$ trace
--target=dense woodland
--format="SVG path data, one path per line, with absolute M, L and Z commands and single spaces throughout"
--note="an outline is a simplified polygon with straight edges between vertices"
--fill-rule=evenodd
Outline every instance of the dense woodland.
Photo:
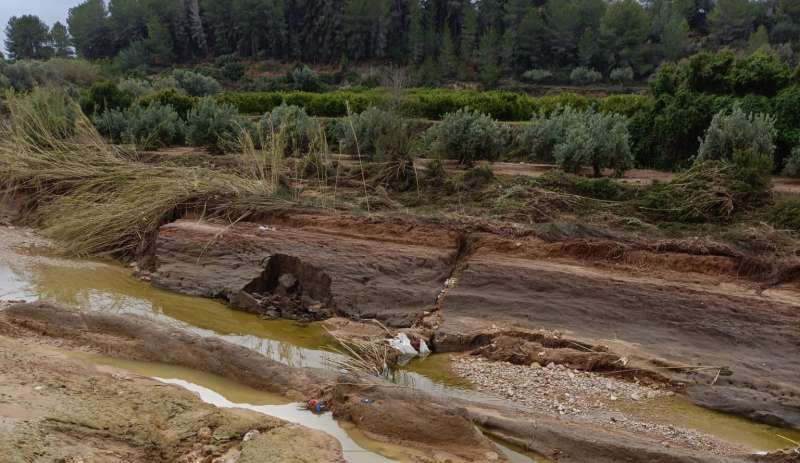
M 792 62 L 800 44 L 800 2 L 793 0 L 614 0 L 281 0 L 88 0 L 69 10 L 67 26 L 57 23 L 50 28 L 34 16 L 15 17 L 8 23 L 6 48 L 11 59 L 65 56 L 73 52 L 86 59 L 115 59 L 124 70 L 194 62 L 231 55 L 261 60 L 300 61 L 315 64 L 371 61 L 415 66 L 426 83 L 442 79 L 478 79 L 490 84 L 507 75 L 535 81 L 566 79 L 577 67 L 591 80 L 597 75 L 609 76 L 614 72 L 620 80 L 647 77 L 662 62 L 702 51 L 729 48 L 753 50 L 768 46 Z

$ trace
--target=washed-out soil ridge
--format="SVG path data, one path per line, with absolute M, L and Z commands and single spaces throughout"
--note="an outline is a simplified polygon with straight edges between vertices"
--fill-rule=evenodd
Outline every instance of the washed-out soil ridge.
M 731 462 L 750 461 L 750 456 L 727 457 L 666 446 L 654 439 L 619 431 L 610 431 L 591 424 L 570 422 L 546 416 L 455 400 L 442 401 L 420 392 L 394 386 L 376 378 L 337 377 L 322 370 L 294 368 L 279 364 L 247 349 L 214 339 L 204 338 L 135 317 L 81 312 L 41 303 L 29 304 L 22 303 L 0 308 L 0 339 L 34 342 L 60 349 L 85 350 L 123 359 L 158 362 L 187 367 L 219 375 L 257 389 L 282 394 L 294 400 L 304 397 L 321 397 L 337 418 L 349 421 L 371 437 L 429 452 L 434 461 L 474 462 L 505 461 L 491 442 L 474 428 L 475 422 L 493 434 L 564 462 L 600 462 L 641 461 L 670 463 L 697 462 Z M 335 458 L 318 457 L 316 461 L 339 461 L 334 448 L 318 438 L 313 447 L 320 452 L 332 451 Z M 114 439 L 116 429 L 106 430 L 107 438 Z M 268 429 L 250 424 L 244 428 Z M 170 461 L 167 457 L 150 461 Z
M 600 362 L 606 370 L 632 370 L 630 376 L 652 378 L 688 394 L 699 404 L 781 426 L 800 427 L 800 330 L 800 300 L 789 277 L 791 265 L 765 264 L 726 245 L 702 240 L 640 241 L 616 242 L 594 239 L 553 241 L 524 230 L 490 224 L 461 224 L 393 218 L 333 216 L 285 211 L 229 225 L 187 217 L 162 226 L 148 256 L 142 259 L 140 275 L 160 287 L 197 296 L 222 298 L 246 310 L 290 318 L 319 319 L 338 314 L 355 320 L 376 319 L 396 329 L 416 328 L 439 351 L 464 351 L 488 345 L 499 334 L 527 340 L 540 329 L 555 330 L 557 337 L 582 347 L 557 347 L 553 357 L 575 360 L 576 354 L 562 349 L 605 352 L 621 362 Z M 275 255 L 289 256 L 315 276 L 283 290 L 306 288 L 316 280 L 328 282 L 323 296 L 294 295 L 300 310 L 276 314 L 248 298 L 244 289 L 259 279 Z M 764 291 L 766 283 L 783 285 Z M 314 306 L 311 313 L 302 309 L 303 304 Z

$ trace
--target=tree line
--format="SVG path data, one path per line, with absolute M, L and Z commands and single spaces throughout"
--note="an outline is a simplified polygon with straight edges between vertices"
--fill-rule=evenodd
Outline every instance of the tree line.
M 789 61 L 800 48 L 800 2 L 794 0 L 319 0 L 87 0 L 68 11 L 67 28 L 58 23 L 50 29 L 35 16 L 14 17 L 8 24 L 6 47 L 11 58 L 43 58 L 70 53 L 69 43 L 79 56 L 89 59 L 115 59 L 124 70 L 232 56 L 313 63 L 332 63 L 376 61 L 415 66 L 427 79 L 456 78 L 493 82 L 502 76 L 534 76 L 582 68 L 607 74 L 628 68 L 637 78 L 649 75 L 662 61 L 673 60 L 698 51 L 727 47 L 749 49 L 772 47 Z

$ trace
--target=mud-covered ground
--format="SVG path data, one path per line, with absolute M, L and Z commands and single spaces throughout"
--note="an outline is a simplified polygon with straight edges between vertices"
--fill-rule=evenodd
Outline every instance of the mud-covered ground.
M 650 243 L 610 243 L 605 240 L 550 241 L 532 235 L 516 236 L 511 231 L 420 222 L 412 219 L 355 218 L 285 213 L 228 226 L 194 219 L 182 220 L 163 226 L 142 273 L 157 286 L 207 297 L 224 297 L 236 305 L 249 288 L 268 293 L 277 287 L 264 284 L 266 274 L 299 274 L 299 292 L 313 290 L 329 312 L 355 319 L 377 319 L 398 329 L 417 329 L 439 351 L 463 351 L 485 346 L 500 334 L 539 346 L 558 363 L 567 363 L 579 369 L 624 370 L 665 383 L 703 405 L 781 426 L 800 427 L 800 293 L 793 282 L 765 289 L 757 277 L 747 277 L 748 260 L 720 243 L 689 241 Z M 244 305 L 247 310 L 271 312 L 257 303 Z M 273 255 L 292 256 L 291 267 L 285 258 L 272 260 Z M 557 334 L 549 337 L 536 334 L 544 329 Z
M 344 462 L 339 443 L 328 435 L 257 413 L 235 409 L 221 409 L 205 404 L 188 391 L 121 371 L 101 370 L 90 364 L 67 356 L 55 344 L 34 337 L 18 338 L 0 336 L 0 445 L 3 463 L 41 462 L 210 462 L 321 461 Z
M 461 372 L 489 391 L 503 373 L 492 361 L 511 362 L 509 369 L 538 363 L 582 378 L 583 372 L 614 374 L 614 381 L 642 382 L 643 391 L 630 386 L 630 391 L 684 394 L 700 404 L 782 426 L 800 427 L 800 331 L 800 295 L 794 282 L 766 288 L 760 280 L 746 276 L 741 257 L 710 245 L 703 250 L 685 243 L 611 245 L 602 241 L 560 242 L 481 224 L 428 223 L 406 218 L 360 218 L 287 212 L 229 225 L 190 217 L 163 226 L 149 253 L 140 260 L 138 275 L 155 285 L 188 294 L 225 299 L 236 307 L 267 316 L 318 320 L 335 314 L 355 320 L 377 319 L 394 330 L 403 330 L 426 339 L 439 352 L 471 352 L 482 359 Z M 76 392 L 63 404 L 101 415 L 112 405 L 82 391 L 95 391 L 93 382 L 120 382 L 112 373 L 95 371 L 63 356 L 63 350 L 88 350 L 119 358 L 159 362 L 198 369 L 295 400 L 324 396 L 338 418 L 351 422 L 371 437 L 436 455 L 439 461 L 489 461 L 503 458 L 473 424 L 559 461 L 744 461 L 746 450 L 702 435 L 668 434 L 663 427 L 610 425 L 601 420 L 573 420 L 569 412 L 518 401 L 517 408 L 437 399 L 376 381 L 343 381 L 323 371 L 284 367 L 249 350 L 212 339 L 203 339 L 135 318 L 80 313 L 44 304 L 18 304 L 0 311 L 0 353 L 17 363 L 36 358 L 41 374 L 0 370 L 4 383 L 33 384 L 52 376 L 56 383 L 74 381 Z M 175 461 L 187 452 L 211 452 L 210 444 L 165 439 L 155 453 L 128 457 L 134 461 Z M 4 433 L 13 440 L 29 426 L 50 426 L 38 416 L 13 418 L 18 409 L 1 407 Z M 182 410 L 210 409 L 186 393 L 140 378 L 123 383 L 169 391 L 193 403 L 182 405 Z M 213 455 L 242 451 L 244 433 L 225 437 Z M 82 438 L 103 451 L 121 438 L 106 429 L 99 443 Z M 143 436 L 170 426 L 170 421 L 142 423 Z M 44 451 L 37 444 L 22 448 L 21 460 Z M 543 387 L 522 382 L 507 398 L 526 397 L 524 387 Z M 138 434 L 125 434 L 125 449 L 138 446 Z M 19 243 L 37 245 L 36 236 L 26 230 Z M 6 391 L 13 403 L 31 399 Z M 71 448 L 66 441 L 54 441 L 54 448 Z M 381 403 L 377 408 L 363 404 L 364 398 Z M 320 452 L 335 451 L 319 440 Z M 73 372 L 90 382 L 69 379 Z M 338 461 L 327 455 L 316 461 Z

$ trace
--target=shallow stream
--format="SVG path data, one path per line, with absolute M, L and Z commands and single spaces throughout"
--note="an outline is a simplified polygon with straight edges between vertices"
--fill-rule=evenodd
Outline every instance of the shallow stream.
M 218 301 L 181 295 L 157 289 L 133 277 L 130 270 L 114 263 L 48 257 L 43 249 L 31 246 L 32 241 L 17 237 L 0 242 L 0 299 L 43 300 L 93 311 L 143 316 L 186 329 L 202 336 L 217 337 L 257 351 L 268 357 L 291 366 L 332 367 L 327 360 L 336 354 L 319 324 L 303 325 L 290 321 L 267 321 L 253 315 L 233 310 Z M 320 417 L 304 411 L 280 398 L 205 373 L 167 365 L 132 362 L 96 357 L 96 363 L 119 367 L 185 387 L 198 393 L 203 400 L 217 405 L 250 408 L 327 432 L 340 440 L 350 462 L 405 460 L 413 451 L 372 441 L 355 430 L 324 416 Z M 790 446 L 780 435 L 800 441 L 800 432 L 771 427 L 697 407 L 683 399 L 674 398 L 648 404 L 646 409 L 634 410 L 637 415 L 673 425 L 700 430 L 756 451 L 774 450 Z M 410 385 L 437 395 L 454 396 L 482 401 L 497 400 L 471 390 L 469 384 L 451 372 L 447 355 L 435 355 L 423 360 L 417 360 L 394 372 L 391 379 L 399 384 Z M 536 459 L 501 444 L 500 449 L 514 462 L 532 462 Z M 0 230 L 0 238 L 9 233 Z

